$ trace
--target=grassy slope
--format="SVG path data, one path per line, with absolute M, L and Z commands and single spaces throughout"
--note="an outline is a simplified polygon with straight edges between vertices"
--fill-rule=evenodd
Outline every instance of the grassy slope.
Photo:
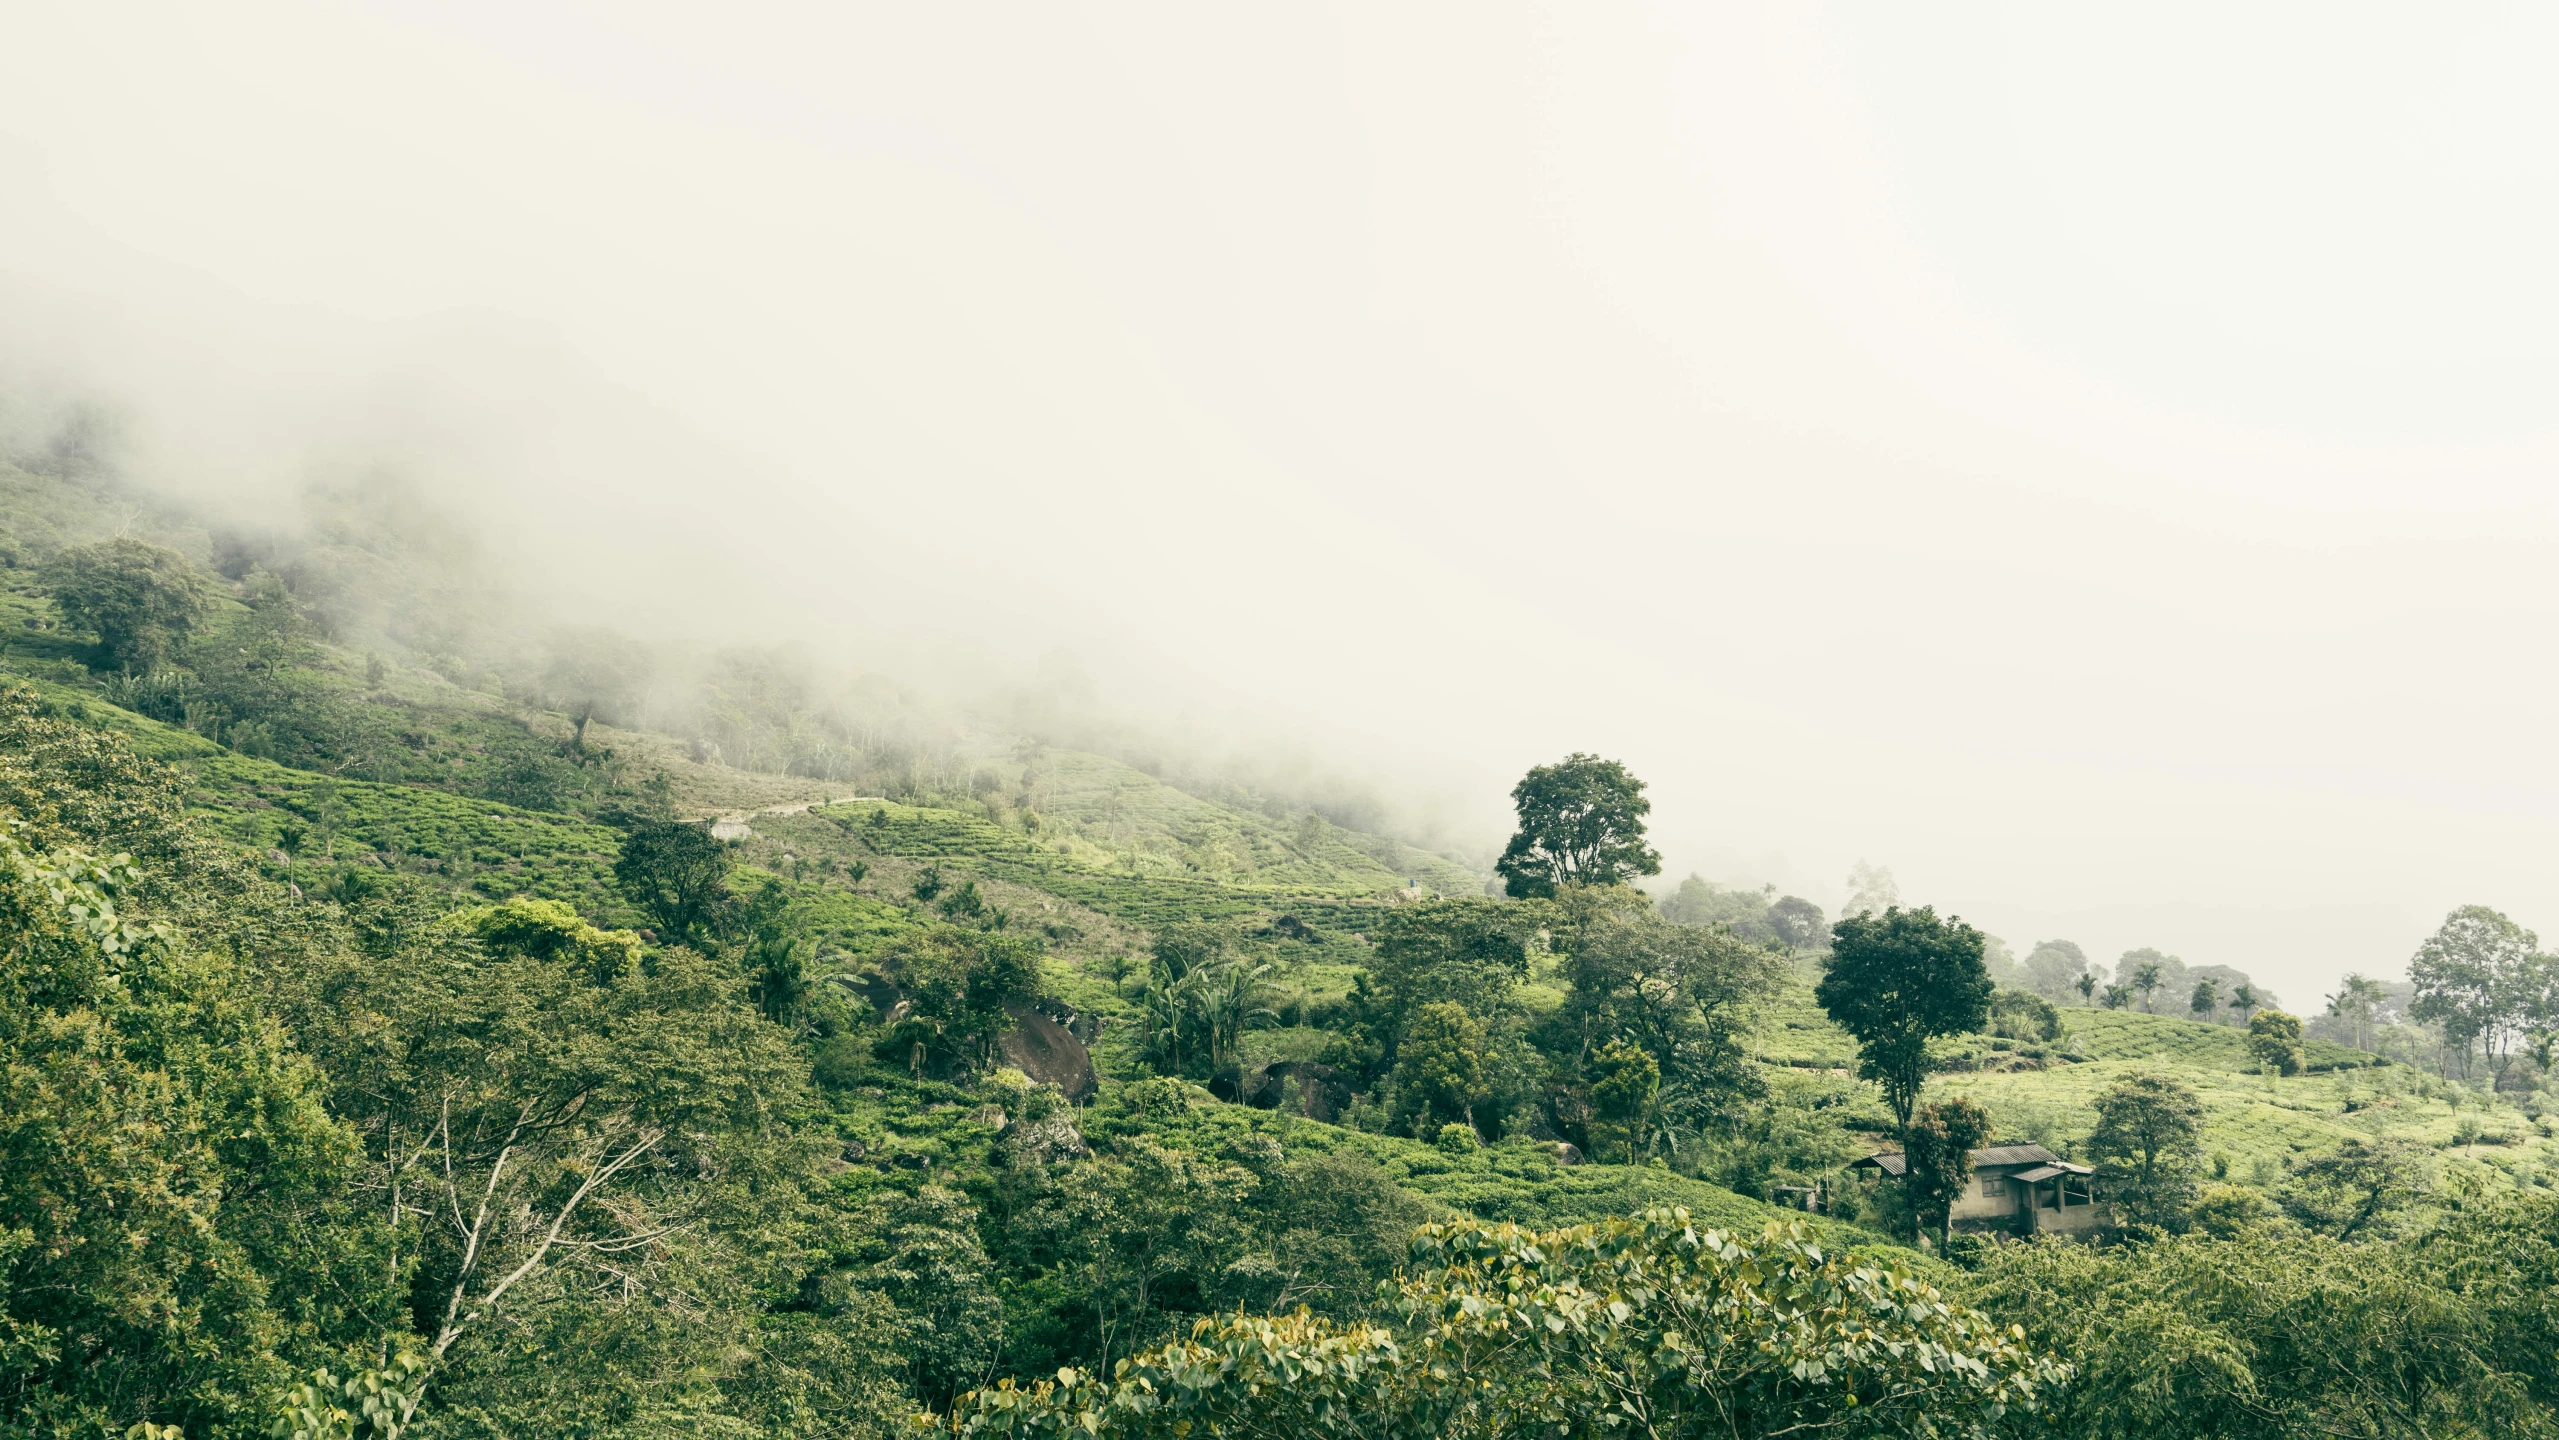
M 1201 799 L 1120 762 L 1087 754 L 1059 753 L 1042 769 L 1038 807 L 1069 854 L 1093 868 L 1245 886 L 1366 893 L 1403 888 L 1409 880 L 1427 891 L 1451 894 L 1481 893 L 1481 879 L 1447 859 L 1390 840 L 1343 830 L 1308 815 L 1291 825 L 1258 813 Z
M 1941 1052 L 1957 1069 L 2002 1064 L 2003 1058 L 2040 1050 L 2055 1056 L 2096 1060 L 2145 1059 L 2173 1065 L 2192 1064 L 2213 1068 L 2246 1069 L 2253 1066 L 2244 1029 L 2169 1016 L 2069 1006 L 2060 1011 L 2065 1033 L 2063 1040 L 2033 1046 L 1986 1037 L 1967 1037 L 1942 1044 Z M 1815 1068 L 1853 1069 L 1857 1052 L 1854 1038 L 1831 1021 L 1814 1000 L 1812 979 L 1799 975 L 1770 1007 L 1759 1032 L 1757 1054 L 1769 1062 Z M 2309 1065 L 2318 1069 L 2354 1068 L 2374 1063 L 2374 1056 L 2331 1043 L 2312 1039 L 2304 1048 Z
M 2001 1139 L 2037 1141 L 2076 1154 L 2096 1122 L 2094 1100 L 2107 1086 L 2136 1073 L 2167 1073 L 2195 1089 L 2207 1107 L 2204 1146 L 2230 1180 L 2273 1187 L 2289 1161 L 2334 1150 L 2350 1139 L 2403 1138 L 2434 1147 L 2444 1170 L 2467 1174 L 2493 1190 L 2537 1172 L 2559 1173 L 2559 1144 L 2512 1106 L 2475 1094 L 2457 1097 L 2452 1087 L 2400 1066 L 2372 1067 L 2372 1056 L 2317 1040 L 2305 1047 L 2310 1064 L 2327 1071 L 2290 1077 L 2261 1074 L 2239 1028 L 2134 1011 L 2065 1008 L 2065 1038 L 2031 1059 L 2021 1045 L 1969 1036 L 1942 1047 L 1959 1066 L 1930 1081 L 1931 1095 L 1966 1095 L 1989 1108 Z M 1798 982 L 1768 1014 L 1758 1036 L 1760 1054 L 1775 1062 L 1846 1069 L 1854 1066 L 1855 1044 L 1812 1003 L 1809 982 Z M 2454 1145 L 2465 1117 L 2487 1137 L 2473 1146 Z

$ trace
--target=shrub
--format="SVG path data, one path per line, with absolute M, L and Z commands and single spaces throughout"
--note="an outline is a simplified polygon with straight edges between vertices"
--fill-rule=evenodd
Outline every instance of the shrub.
M 2068 1370 L 1977 1311 L 1952 1305 L 1906 1270 L 1825 1252 L 1797 1225 L 1771 1225 L 1754 1240 L 1693 1225 L 1686 1210 L 1653 1209 L 1633 1218 L 1543 1233 L 1473 1221 L 1421 1227 L 1392 1306 L 1393 1325 L 1240 1314 L 1200 1321 L 1189 1338 L 1121 1361 L 1111 1380 L 1070 1368 L 1025 1387 L 1007 1383 L 963 1396 L 933 1427 L 954 1436 L 1617 1434 L 1632 1415 L 1652 1437 L 1771 1436 L 1840 1428 L 1853 1435 L 1977 1433 L 2014 1412 L 2035 1410 Z

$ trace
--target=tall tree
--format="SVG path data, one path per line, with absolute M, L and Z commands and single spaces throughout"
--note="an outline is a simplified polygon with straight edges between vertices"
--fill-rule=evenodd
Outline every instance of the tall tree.
M 663 1287 L 684 1262 L 674 1238 L 698 1225 L 736 1222 L 759 1184 L 775 1181 L 793 1162 L 788 1121 L 807 1070 L 785 1036 L 757 1015 L 732 967 L 679 948 L 647 954 L 635 934 L 597 930 L 560 902 L 520 899 L 457 913 L 436 927 L 435 942 L 382 965 L 349 957 L 325 980 L 336 1023 L 313 1040 L 374 1163 L 374 1181 L 398 1227 L 406 1264 L 418 1269 L 417 1328 L 441 1359 L 461 1345 L 518 1344 L 529 1306 L 569 1302 L 581 1285 Z M 519 1333 L 516 1341 L 473 1339 L 490 1328 Z
M 2417 1021 L 2437 1023 L 2466 1075 L 2473 1046 L 2483 1051 L 2500 1083 L 2529 1024 L 2539 963 L 2537 935 L 2489 907 L 2474 905 L 2457 908 L 2421 946 L 2409 965 L 2415 994 L 2409 1013 Z
M 1889 868 L 1869 864 L 1861 859 L 1853 867 L 1846 881 L 1848 897 L 1842 908 L 1843 916 L 1879 913 L 1897 906 L 1899 897 L 1896 882 Z
M 39 570 L 39 583 L 52 594 L 67 621 L 97 633 L 108 666 L 147 671 L 169 660 L 179 642 L 209 613 L 215 596 L 211 583 L 182 554 L 167 548 L 123 537 L 60 551 Z
M 2388 1000 L 2388 988 L 2383 982 L 2350 971 L 2338 993 L 2326 997 L 2328 1014 L 2345 1021 L 2355 1047 L 2366 1050 L 2373 1049 L 2373 1027 L 2381 1008 Z
M 2100 1094 L 2095 1105 L 2099 1121 L 2088 1139 L 2088 1152 L 2097 1161 L 2098 1177 L 2120 1212 L 2137 1222 L 2175 1228 L 2181 1226 L 2195 1193 L 2203 1109 L 2202 1100 L 2190 1087 L 2166 1075 L 2148 1074 L 2124 1078 Z
M 2218 981 L 2209 976 L 2197 981 L 2190 996 L 2190 1011 L 2197 1020 L 2209 1023 L 2220 1007 L 2221 999 Z
M 2086 953 L 2074 942 L 2057 939 L 2037 941 L 2023 963 L 2030 987 L 2057 1003 L 2066 1003 L 2082 977 L 2092 972 Z
M 2134 963 L 2131 968 L 2131 988 L 2140 995 L 2145 1013 L 2152 1013 L 2152 996 L 2164 983 L 2164 968 L 2161 962 L 2155 959 L 2146 959 Z
M 1612 1040 L 1593 1057 L 1592 1109 L 1594 1145 L 1604 1154 L 1615 1153 L 1631 1164 L 1641 1159 L 1645 1152 L 1661 1086 L 1661 1072 L 1653 1056 L 1640 1047 Z
M 1645 786 L 1620 763 L 1577 751 L 1558 764 L 1532 768 L 1511 793 L 1520 826 L 1495 866 L 1513 898 L 1550 897 L 1563 885 L 1615 885 L 1661 872 L 1660 855 L 1645 843 L 1643 818 L 1651 807 L 1642 794 Z
M 1908 911 L 1895 907 L 1878 914 L 1854 914 L 1833 925 L 1832 959 L 1815 995 L 1832 1019 L 1859 1039 L 1861 1075 L 1880 1084 L 1899 1124 L 1906 1126 L 1929 1067 L 1928 1041 L 1977 1029 L 1986 1021 L 1994 988 L 1983 961 L 1983 936 L 1956 916 L 1941 920 L 1930 906 Z
M 2234 986 L 2230 999 L 2231 1007 L 2239 1012 L 2241 1023 L 2246 1024 L 2252 1011 L 2260 1007 L 2261 1001 L 2258 992 L 2252 981 L 2243 981 Z
M 1790 950 L 1801 950 L 1811 947 L 1821 939 L 1825 928 L 1825 918 L 1820 906 L 1798 896 L 1788 895 L 1779 898 L 1769 906 L 1769 923 L 1782 943 Z

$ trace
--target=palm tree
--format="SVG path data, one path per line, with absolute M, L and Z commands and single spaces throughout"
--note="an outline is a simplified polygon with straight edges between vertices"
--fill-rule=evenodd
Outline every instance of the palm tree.
M 1272 967 L 1235 961 L 1196 971 L 1188 980 L 1194 1010 L 1213 1071 L 1227 1065 L 1245 1031 L 1276 1020 L 1277 1012 L 1269 1005 L 1275 993 L 1267 978 Z
M 2345 976 L 2345 986 L 2339 993 L 2327 997 L 2328 1013 L 2347 1022 L 2355 1047 L 2366 1050 L 2372 1049 L 2372 1028 L 2378 1008 L 2387 998 L 2387 988 L 2380 982 L 2356 973 Z
M 2231 1007 L 2239 1012 L 2240 1023 L 2244 1026 L 2248 1021 L 2250 1013 L 2262 1003 L 2252 982 L 2242 981 L 2234 987 L 2231 997 Z
M 2084 1006 L 2093 1004 L 2093 994 L 2097 987 L 2097 977 L 2093 971 L 2084 971 L 2076 978 L 2074 985 L 2082 996 Z
M 2141 996 L 2144 1013 L 2153 1013 L 2152 996 L 2162 983 L 2162 967 L 2158 961 L 2143 961 L 2136 970 L 2130 986 Z
M 2217 981 L 2209 976 L 2198 980 L 2190 997 L 2190 1009 L 2200 1021 L 2209 1023 L 2220 1002 L 2219 986 Z

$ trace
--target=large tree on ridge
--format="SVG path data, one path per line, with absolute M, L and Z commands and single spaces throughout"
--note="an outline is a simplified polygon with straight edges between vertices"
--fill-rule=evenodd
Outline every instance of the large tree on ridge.
M 1567 885 L 1610 885 L 1660 873 L 1660 855 L 1645 843 L 1643 817 L 1651 807 L 1641 793 L 1646 786 L 1620 763 L 1577 751 L 1555 765 L 1533 767 L 1512 791 L 1520 826 L 1495 867 L 1513 898 L 1550 897 Z

